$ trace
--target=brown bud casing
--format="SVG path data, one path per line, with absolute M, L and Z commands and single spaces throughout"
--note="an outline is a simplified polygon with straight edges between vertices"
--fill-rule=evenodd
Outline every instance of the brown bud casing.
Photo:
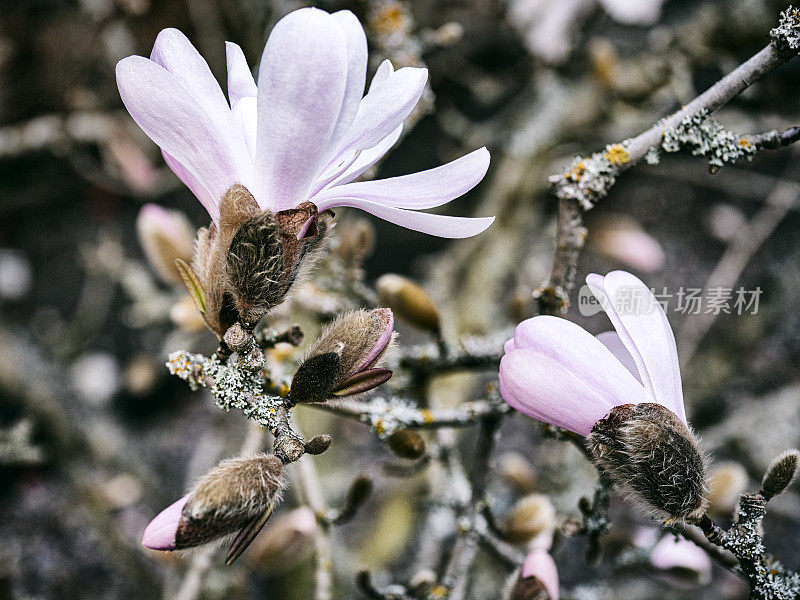
M 553 600 L 548 593 L 546 588 L 542 582 L 534 576 L 523 578 L 520 576 L 515 583 L 508 597 L 508 600 Z
M 667 515 L 670 519 L 694 522 L 704 514 L 707 506 L 706 493 L 707 470 L 705 458 L 692 431 L 669 409 L 655 402 L 617 406 L 607 416 L 596 423 L 587 439 L 587 444 L 599 468 L 636 500 L 655 512 Z

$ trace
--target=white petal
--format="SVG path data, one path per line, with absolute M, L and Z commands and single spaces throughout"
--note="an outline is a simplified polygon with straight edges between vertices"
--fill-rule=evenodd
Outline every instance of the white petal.
M 245 141 L 251 161 L 252 163 L 255 158 L 257 139 L 257 101 L 256 97 L 243 97 L 233 105 L 232 112 L 236 125 L 239 129 Z
M 326 187 L 334 187 L 348 183 L 357 178 L 379 161 L 398 142 L 403 130 L 403 125 L 401 125 L 376 145 L 360 152 L 354 162 L 343 172 L 329 183 Z
M 488 169 L 490 157 L 487 148 L 481 148 L 456 160 L 436 168 L 408 175 L 373 181 L 351 183 L 323 190 L 313 198 L 320 211 L 341 204 L 341 198 L 355 198 L 398 208 L 421 209 L 436 207 L 464 194 L 480 182 Z
M 242 99 L 250 97 L 255 98 L 257 95 L 257 88 L 256 84 L 241 47 L 237 44 L 230 42 L 226 42 L 226 50 L 228 81 L 228 94 L 231 108 Z
M 625 346 L 633 357 L 644 386 L 648 389 L 653 399 L 671 410 L 682 420 L 686 421 L 677 351 L 674 336 L 664 311 L 651 292 L 638 278 L 626 272 L 614 270 L 605 277 L 592 274 L 585 280 L 601 303 Z
M 379 66 L 370 84 L 369 89 L 370 92 L 377 86 L 386 81 L 394 72 L 394 68 L 390 60 L 386 59 Z
M 234 183 L 249 184 L 248 174 L 238 151 L 230 144 L 223 143 L 226 137 L 218 122 L 196 101 L 174 76 L 161 66 L 143 57 L 131 56 L 120 61 L 116 67 L 117 82 L 122 100 L 132 117 L 148 136 L 164 151 L 186 168 L 215 201 L 221 198 Z M 247 157 L 247 150 L 242 143 L 242 150 Z
M 167 165 L 184 184 L 191 190 L 208 212 L 214 222 L 219 222 L 219 210 L 218 201 L 210 195 L 203 185 L 194 175 L 172 156 L 162 150 L 162 155 Z
M 332 158 L 335 148 L 352 123 L 364 94 L 368 56 L 366 35 L 363 28 L 355 15 L 347 9 L 332 14 L 346 38 L 348 64 L 347 77 L 345 91 L 340 113 L 330 144 L 328 159 Z
M 627 349 L 616 331 L 609 331 L 598 334 L 596 337 L 619 361 L 634 377 L 638 381 L 641 383 L 641 377 L 638 371 L 635 360 Z

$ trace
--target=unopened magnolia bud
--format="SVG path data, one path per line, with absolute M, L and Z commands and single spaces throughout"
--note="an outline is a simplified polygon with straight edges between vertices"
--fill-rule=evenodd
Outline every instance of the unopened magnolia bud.
M 598 223 L 590 242 L 596 250 L 614 259 L 622 262 L 638 270 L 648 273 L 658 271 L 664 266 L 666 256 L 664 251 L 659 243 L 642 229 L 636 222 L 624 217 L 609 217 Z
M 385 274 L 377 280 L 376 285 L 381 303 L 389 307 L 401 318 L 414 326 L 437 335 L 440 333 L 440 316 L 437 307 L 426 291 L 414 282 L 404 277 L 394 274 Z
M 800 452 L 795 449 L 790 449 L 775 458 L 767 469 L 762 482 L 762 494 L 769 499 L 781 493 L 792 483 L 796 476 L 798 471 L 798 465 L 800 461 Z
M 529 553 L 520 569 L 519 575 L 507 600 L 559 600 L 559 580 L 556 566 L 549 553 L 541 549 L 534 549 Z
M 372 389 L 385 382 L 391 377 L 392 371 L 376 367 L 383 356 L 392 338 L 394 321 L 392 311 L 383 307 L 371 311 L 359 310 L 342 315 L 325 328 L 307 353 L 307 357 L 300 366 L 292 382 L 289 398 L 292 403 L 311 402 L 322 402 L 333 396 L 345 396 L 357 394 Z
M 529 460 L 520 454 L 515 452 L 507 452 L 500 456 L 498 462 L 500 474 L 517 492 L 525 494 L 529 493 L 535 488 L 536 478 L 531 464 Z
M 548 497 L 540 494 L 531 494 L 519 500 L 512 509 L 505 523 L 505 535 L 509 541 L 517 543 L 526 542 L 544 535 L 552 534 L 556 525 L 556 517 L 555 510 Z
M 334 251 L 345 264 L 351 266 L 357 266 L 372 252 L 375 242 L 375 235 L 374 226 L 366 219 L 361 218 L 341 223 L 337 226 L 338 239 Z
M 692 542 L 684 539 L 676 539 L 674 535 L 668 534 L 657 543 L 650 554 L 650 561 L 656 568 L 669 573 L 681 579 L 698 584 L 707 584 L 711 579 L 712 565 L 708 553 Z
M 283 486 L 281 461 L 273 455 L 261 454 L 255 456 L 232 458 L 224 461 L 203 477 L 190 493 L 160 513 L 148 526 L 144 533 L 142 545 L 157 550 L 176 550 L 200 545 L 247 528 L 253 524 L 261 521 L 261 527 L 271 512 L 277 495 Z
M 662 513 L 672 520 L 696 521 L 704 514 L 707 506 L 706 494 L 706 462 L 693 433 L 672 411 L 657 403 L 643 403 L 617 406 L 611 410 L 608 416 L 596 423 L 587 439 L 587 443 L 599 467 L 616 483 L 642 504 L 657 513 Z
M 324 453 L 330 446 L 332 442 L 331 435 L 323 434 L 314 437 L 305 443 L 305 453 L 312 455 L 318 455 Z
M 309 508 L 304 506 L 272 519 L 253 544 L 248 554 L 247 562 L 253 568 L 265 573 L 273 574 L 286 571 L 312 554 L 314 547 L 314 538 L 318 529 L 317 521 L 314 512 Z
M 424 455 L 426 447 L 423 439 L 420 434 L 415 431 L 407 429 L 398 429 L 391 433 L 386 439 L 387 444 L 394 454 L 402 458 L 414 460 L 421 458 Z
M 709 490 L 707 495 L 709 511 L 721 515 L 732 515 L 738 506 L 739 497 L 746 491 L 749 479 L 747 472 L 741 464 L 733 462 L 726 462 L 715 465 L 709 474 Z
M 180 259 L 189 263 L 193 252 L 195 231 L 185 215 L 177 211 L 165 209 L 155 204 L 145 204 L 141 209 L 137 217 L 136 226 L 140 244 L 149 263 L 159 277 L 166 283 L 180 285 L 182 280 L 180 275 L 175 265 L 175 260 Z

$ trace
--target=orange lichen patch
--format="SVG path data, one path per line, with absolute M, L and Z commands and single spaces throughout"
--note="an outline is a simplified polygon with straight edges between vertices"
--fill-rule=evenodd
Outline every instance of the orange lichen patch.
M 422 418 L 424 423 L 427 424 L 431 423 L 434 419 L 432 411 L 429 409 L 422 409 L 421 412 Z
M 613 165 L 616 166 L 626 163 L 631 159 L 629 153 L 621 144 L 615 144 L 607 147 L 606 151 L 604 152 L 603 157 Z
M 402 30 L 406 25 L 407 21 L 407 17 L 402 5 L 396 2 L 389 2 L 379 9 L 374 15 L 370 24 L 375 31 L 380 34 L 391 34 Z
M 379 419 L 374 425 L 374 428 L 377 434 L 383 434 L 386 430 L 386 428 L 383 419 Z
M 585 166 L 584 161 L 580 161 L 569 171 L 565 173 L 565 178 L 576 183 L 579 182 L 585 170 Z
M 738 146 L 742 148 L 748 149 L 752 147 L 752 143 L 750 142 L 745 138 L 742 138 L 738 140 Z

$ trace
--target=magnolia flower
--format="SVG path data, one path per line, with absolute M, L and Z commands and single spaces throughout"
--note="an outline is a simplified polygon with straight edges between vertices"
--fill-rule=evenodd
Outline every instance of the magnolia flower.
M 663 571 L 669 571 L 687 575 L 693 580 L 700 584 L 707 584 L 711 578 L 712 564 L 707 552 L 699 547 L 694 543 L 685 539 L 678 539 L 672 534 L 667 534 L 655 545 L 650 554 L 650 560 L 653 566 Z
M 205 61 L 182 33 L 168 28 L 158 34 L 150 59 L 134 55 L 119 61 L 116 71 L 119 90 L 126 108 L 145 133 L 160 147 L 168 165 L 194 193 L 218 225 L 222 197 L 237 183 L 249 189 L 262 211 L 283 212 L 310 200 L 320 212 L 339 206 L 354 207 L 407 228 L 442 237 L 459 238 L 475 235 L 488 227 L 494 219 L 453 217 L 417 212 L 442 205 L 470 190 L 486 175 L 490 153 L 484 147 L 439 168 L 385 180 L 351 183 L 381 158 L 399 139 L 403 122 L 419 100 L 427 79 L 427 69 L 406 67 L 395 71 L 388 60 L 380 65 L 366 93 L 367 43 L 363 27 L 349 10 L 331 14 L 311 7 L 289 13 L 276 24 L 263 51 L 256 85 L 240 46 L 227 42 L 228 100 Z
M 499 373 L 501 394 L 510 405 L 531 417 L 588 437 L 587 441 L 599 467 L 645 505 L 674 519 L 697 519 L 705 512 L 706 463 L 686 420 L 675 340 L 662 307 L 644 284 L 630 273 L 615 271 L 604 277 L 593 274 L 586 281 L 617 330 L 595 337 L 573 323 L 556 317 L 540 316 L 523 322 L 516 329 L 513 339 L 507 342 Z
M 549 553 L 545 549 L 535 548 L 526 557 L 521 567 L 519 575 L 509 596 L 509 600 L 559 600 L 559 579 L 556 565 Z

